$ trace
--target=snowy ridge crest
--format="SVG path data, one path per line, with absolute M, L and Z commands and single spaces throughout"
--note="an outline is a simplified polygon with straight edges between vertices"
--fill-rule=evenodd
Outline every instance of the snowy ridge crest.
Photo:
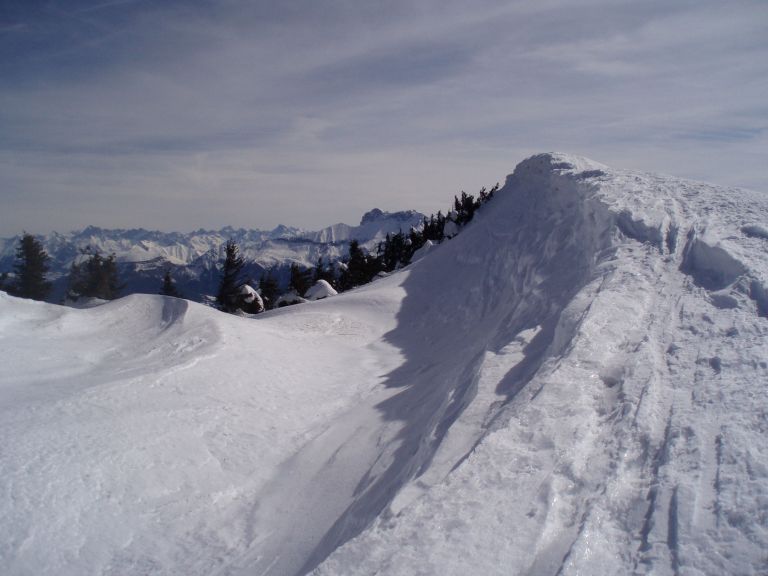
M 731 288 L 751 296 L 759 315 L 768 316 L 765 297 L 767 259 L 759 241 L 768 237 L 760 234 L 761 227 L 738 210 L 740 199 L 746 209 L 751 204 L 764 204 L 764 199 L 758 194 L 747 190 L 727 189 L 665 176 L 610 169 L 604 165 L 582 157 L 560 153 L 546 153 L 531 157 L 519 165 L 508 181 L 521 177 L 521 173 L 549 174 L 555 179 L 562 176 L 583 183 L 587 192 L 585 199 L 593 197 L 603 203 L 612 213 L 612 223 L 624 236 L 655 246 L 660 254 L 679 258 L 680 270 L 687 274 L 696 285 L 713 292 Z M 711 215 L 719 212 L 719 218 L 713 220 Z
M 358 537 L 336 550 L 316 571 L 315 575 L 384 573 L 499 574 L 676 574 L 685 569 L 703 574 L 750 573 L 765 562 L 763 550 L 768 534 L 759 503 L 768 495 L 768 475 L 762 410 L 746 397 L 766 397 L 768 334 L 765 316 L 766 247 L 760 234 L 750 234 L 768 215 L 768 201 L 758 194 L 656 175 L 615 170 L 583 158 L 551 152 L 521 162 L 491 205 L 454 241 L 416 263 L 405 285 L 409 294 L 428 290 L 427 280 L 418 287 L 420 275 L 463 295 L 432 306 L 419 302 L 420 317 L 405 298 L 402 315 L 439 352 L 418 354 L 420 364 L 442 368 L 423 371 L 411 385 L 414 398 L 430 389 L 434 402 L 419 412 L 432 416 L 431 441 L 404 446 L 415 455 L 415 478 L 403 486 L 389 508 L 394 515 L 382 517 Z M 445 272 L 460 263 L 461 275 Z M 745 469 L 762 471 L 756 476 L 743 474 Z M 439 544 L 432 536 L 439 526 Z

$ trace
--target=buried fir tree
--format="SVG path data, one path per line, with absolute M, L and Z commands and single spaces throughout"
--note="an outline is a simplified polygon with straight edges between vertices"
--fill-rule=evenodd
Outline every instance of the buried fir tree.
M 52 286 L 50 282 L 46 281 L 45 276 L 48 271 L 48 263 L 50 259 L 40 243 L 30 234 L 25 233 L 21 239 L 18 246 L 16 256 L 17 261 L 14 267 L 15 278 L 8 287 L 9 293 L 22 298 L 27 298 L 35 300 L 44 300 L 50 292 Z

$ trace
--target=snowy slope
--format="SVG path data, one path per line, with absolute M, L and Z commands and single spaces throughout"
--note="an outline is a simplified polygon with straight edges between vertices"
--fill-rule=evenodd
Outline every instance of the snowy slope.
M 0 457 L 0 562 L 4 574 L 198 574 L 227 573 L 244 558 L 259 563 L 246 553 L 268 541 L 286 501 L 274 502 L 270 516 L 262 519 L 273 485 L 283 483 L 281 469 L 304 445 L 322 435 L 353 406 L 372 425 L 378 418 L 366 399 L 400 355 L 377 340 L 392 324 L 398 300 L 394 290 L 394 301 L 346 302 L 354 313 L 300 311 L 290 315 L 276 313 L 258 322 L 219 313 L 204 306 L 172 298 L 135 295 L 93 309 L 79 310 L 14 299 L 0 292 L 0 346 L 4 368 L 0 377 L 0 435 L 4 439 Z M 306 532 L 311 520 L 301 521 Z
M 764 574 L 768 547 L 768 318 L 768 201 L 762 195 L 652 175 L 612 170 L 581 158 L 546 153 L 523 162 L 492 201 L 458 237 L 434 248 L 407 269 L 347 294 L 247 319 L 227 316 L 195 304 L 154 296 L 133 296 L 91 310 L 74 310 L 0 296 L 0 470 L 0 563 L 9 574 L 315 574 Z
M 753 228 L 768 220 L 768 201 L 764 195 L 645 174 L 615 171 L 580 158 L 543 154 L 520 164 L 486 214 L 454 242 L 417 264 L 437 287 L 449 283 L 451 297 L 410 318 L 438 336 L 427 357 L 419 356 L 418 365 L 452 362 L 457 347 L 477 362 L 465 379 L 466 390 L 450 385 L 449 401 L 462 406 L 429 466 L 398 495 L 389 511 L 361 536 L 339 549 L 317 570 L 317 574 L 764 574 L 768 569 L 768 364 L 768 326 L 766 302 L 768 244 Z M 426 280 L 418 285 L 403 284 L 409 294 L 428 289 Z M 455 262 L 463 272 L 449 279 L 444 272 Z M 447 384 L 435 379 L 429 388 Z

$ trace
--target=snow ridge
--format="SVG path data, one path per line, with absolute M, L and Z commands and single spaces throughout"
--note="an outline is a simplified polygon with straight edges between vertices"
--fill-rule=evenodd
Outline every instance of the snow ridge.
M 428 276 L 455 294 L 417 315 L 405 297 L 400 317 L 411 321 L 410 331 L 432 338 L 428 352 L 413 363 L 408 401 L 398 405 L 399 418 L 409 409 L 420 412 L 405 429 L 432 418 L 418 433 L 408 433 L 404 450 L 416 454 L 415 476 L 369 530 L 336 551 L 316 570 L 316 574 L 604 574 L 757 573 L 766 566 L 765 498 L 768 493 L 765 441 L 767 327 L 763 300 L 767 264 L 764 247 L 751 234 L 740 232 L 746 217 L 768 216 L 766 199 L 756 194 L 652 175 L 612 170 L 587 160 L 560 154 L 543 154 L 519 164 L 490 210 L 454 242 L 417 264 L 404 286 L 410 295 L 429 290 Z M 461 275 L 452 276 L 450 263 L 461 263 Z M 422 272 L 423 284 L 410 290 Z

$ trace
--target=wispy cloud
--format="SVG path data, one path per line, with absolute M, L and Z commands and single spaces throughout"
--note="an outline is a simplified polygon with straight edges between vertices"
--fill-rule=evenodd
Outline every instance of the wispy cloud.
M 73 12 L 76 13 L 83 14 L 86 13 L 95 12 L 107 9 L 140 3 L 147 0 L 113 0 L 111 1 L 102 2 L 94 5 L 89 5 L 78 8 Z
M 258 205 L 251 224 L 270 227 L 279 222 L 317 227 L 336 219 L 352 220 L 369 207 L 438 209 L 459 189 L 469 189 L 501 180 L 525 154 L 557 148 L 593 156 L 604 162 L 768 189 L 765 171 L 768 77 L 767 5 L 761 1 L 634 2 L 618 0 L 483 2 L 394 1 L 384 4 L 338 0 L 320 3 L 230 0 L 194 2 L 129 0 L 99 3 L 16 4 L 0 21 L 0 133 L 0 234 L 95 224 L 146 225 L 145 201 L 163 207 L 162 224 L 179 229 L 228 222 L 243 226 L 249 206 Z M 45 208 L 63 201 L 82 207 L 70 220 Z M 723 172 L 712 159 L 742 167 L 736 174 Z M 327 212 L 318 211 L 314 199 L 324 195 Z

